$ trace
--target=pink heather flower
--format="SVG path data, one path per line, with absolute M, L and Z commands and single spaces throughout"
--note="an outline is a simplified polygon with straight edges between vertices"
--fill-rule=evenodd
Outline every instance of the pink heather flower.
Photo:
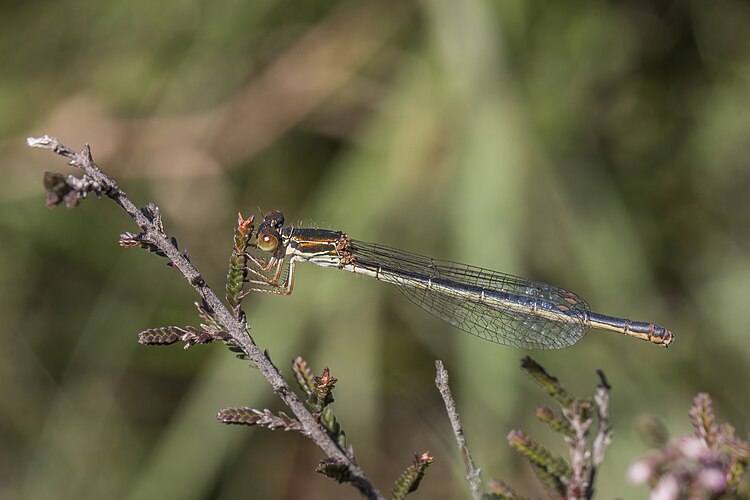
M 652 471 L 649 465 L 646 460 L 641 460 L 632 464 L 629 468 L 626 475 L 627 479 L 630 483 L 635 485 L 642 484 L 648 480 L 651 475 Z
M 706 490 L 710 492 L 724 492 L 726 489 L 726 477 L 723 471 L 716 468 L 707 468 L 700 470 L 695 481 L 699 484 Z
M 677 500 L 679 493 L 679 487 L 677 479 L 673 475 L 665 474 L 661 478 L 654 489 L 651 491 L 650 500 Z
M 699 459 L 707 450 L 705 446 L 701 440 L 695 437 L 690 436 L 686 436 L 678 440 L 678 448 L 684 456 L 693 459 Z

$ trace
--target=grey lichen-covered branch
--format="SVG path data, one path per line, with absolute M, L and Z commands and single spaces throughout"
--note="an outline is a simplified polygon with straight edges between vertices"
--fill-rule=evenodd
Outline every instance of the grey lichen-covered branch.
M 136 207 L 116 183 L 99 168 L 94 161 L 88 144 L 80 152 L 76 152 L 62 144 L 54 137 L 45 136 L 38 138 L 30 138 L 26 140 L 30 147 L 48 149 L 68 159 L 70 165 L 83 170 L 82 178 L 71 177 L 67 179 L 59 174 L 49 174 L 44 178 L 48 188 L 48 204 L 56 204 L 62 201 L 69 206 L 74 206 L 80 198 L 91 192 L 106 195 L 121 207 L 136 223 L 142 232 L 139 236 L 139 243 L 168 258 L 173 266 L 178 269 L 212 311 L 225 330 L 231 341 L 247 358 L 253 362 L 272 387 L 298 420 L 303 434 L 312 440 L 328 456 L 327 460 L 346 472 L 341 477 L 354 486 L 367 498 L 376 499 L 382 498 L 360 467 L 336 442 L 297 396 L 266 354 L 257 346 L 248 332 L 249 327 L 242 317 L 235 316 L 220 300 L 185 254 L 180 251 L 174 241 L 163 230 L 158 210 L 152 204 L 142 210 Z

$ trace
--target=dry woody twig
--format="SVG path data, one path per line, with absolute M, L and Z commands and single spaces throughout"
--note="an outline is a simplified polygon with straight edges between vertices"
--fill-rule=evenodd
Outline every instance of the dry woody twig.
M 451 425 L 452 429 L 462 456 L 466 471 L 466 479 L 469 484 L 473 497 L 477 500 L 483 499 L 481 483 L 480 471 L 475 465 L 469 450 L 468 446 L 456 407 L 454 399 L 449 386 L 449 378 L 448 373 L 441 360 L 435 361 L 436 371 L 436 377 L 435 382 L 443 400 Z
M 266 412 L 254 416 L 257 425 L 298 430 L 314 442 L 326 455 L 325 465 L 318 466 L 327 470 L 336 469 L 336 479 L 352 484 L 363 496 L 372 499 L 383 498 L 354 459 L 352 452 L 341 445 L 342 432 L 331 432 L 337 425 L 328 406 L 319 401 L 321 408 L 320 415 L 310 409 L 306 403 L 300 400 L 264 351 L 257 346 L 248 332 L 249 328 L 238 302 L 237 272 L 242 273 L 242 259 L 252 221 L 240 218 L 235 235 L 235 243 L 227 287 L 227 294 L 232 310 L 228 309 L 206 283 L 198 270 L 191 262 L 187 253 L 179 251 L 176 240 L 165 233 L 159 209 L 152 203 L 139 210 L 115 182 L 96 165 L 88 144 L 78 153 L 59 142 L 55 137 L 46 136 L 26 139 L 30 147 L 47 149 L 68 159 L 68 164 L 79 169 L 84 173 L 79 177 L 50 173 L 45 174 L 48 206 L 65 205 L 71 208 L 92 193 L 98 196 L 106 196 L 115 202 L 135 221 L 141 232 L 137 234 L 123 233 L 119 245 L 146 249 L 168 259 L 171 266 L 179 270 L 202 299 L 199 310 L 206 323 L 199 328 L 168 327 L 143 331 L 139 339 L 145 343 L 170 343 L 182 340 L 187 346 L 218 340 L 224 341 L 253 363 L 293 414 L 294 419 L 282 413 L 277 416 Z M 315 387 L 325 400 L 333 384 L 325 372 Z

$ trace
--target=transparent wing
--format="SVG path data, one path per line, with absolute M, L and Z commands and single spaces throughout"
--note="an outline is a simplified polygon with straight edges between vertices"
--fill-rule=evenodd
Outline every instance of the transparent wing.
M 457 295 L 419 287 L 404 286 L 403 280 L 391 278 L 385 272 L 382 280 L 396 284 L 402 293 L 420 307 L 457 328 L 495 343 L 521 348 L 542 349 L 555 349 L 570 346 L 582 338 L 586 330 L 585 319 L 589 307 L 585 300 L 570 291 L 540 282 L 464 264 L 446 261 L 441 261 L 375 244 L 353 240 L 350 245 L 356 264 L 396 270 L 412 275 L 449 280 L 457 284 L 478 287 L 493 291 L 509 293 L 566 312 L 567 321 L 560 321 L 501 305 L 473 302 Z

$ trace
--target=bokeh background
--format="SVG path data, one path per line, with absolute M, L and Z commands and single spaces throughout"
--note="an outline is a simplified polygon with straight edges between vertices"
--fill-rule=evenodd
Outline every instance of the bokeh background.
M 750 6 L 742 0 L 599 2 L 428 0 L 417 2 L 177 0 L 112 2 L 68 0 L 0 3 L 0 343 L 0 497 L 5 498 L 148 499 L 357 498 L 357 493 L 313 472 L 321 452 L 293 433 L 225 426 L 214 420 L 218 408 L 241 405 L 283 410 L 260 375 L 221 346 L 148 348 L 136 344 L 136 332 L 153 326 L 197 324 L 192 291 L 178 274 L 153 255 L 117 247 L 118 233 L 136 228 L 112 202 L 88 200 L 75 210 L 46 209 L 41 181 L 44 170 L 69 172 L 60 157 L 24 147 L 25 136 L 49 133 L 76 149 L 89 142 L 96 158 L 137 203 L 157 202 L 168 227 L 218 292 L 222 291 L 236 215 L 281 208 L 289 222 L 345 230 L 356 238 L 551 282 L 582 294 L 596 311 L 667 325 L 678 339 L 669 350 L 617 335 L 592 332 L 571 349 L 530 353 L 579 397 L 591 394 L 603 367 L 613 387 L 611 409 L 615 437 L 596 486 L 601 498 L 643 498 L 647 491 L 625 482 L 626 467 L 648 449 L 635 432 L 638 416 L 654 415 L 675 435 L 690 431 L 687 412 L 696 391 L 712 394 L 720 421 L 731 421 L 745 438 L 750 420 L 748 307 L 750 276 Z M 523 351 L 497 346 L 453 329 L 423 312 L 387 285 L 302 264 L 291 297 L 251 296 L 245 302 L 254 337 L 288 376 L 291 359 L 302 354 L 317 371 L 328 365 L 337 379 L 335 410 L 364 468 L 384 494 L 417 450 L 437 457 L 415 498 L 467 498 L 461 461 L 434 383 L 434 359 L 445 360 L 476 461 L 487 479 L 502 478 L 530 497 L 542 496 L 530 470 L 507 446 L 506 434 L 521 427 L 562 454 L 562 442 L 533 419 L 533 408 L 550 402 L 518 368 Z

